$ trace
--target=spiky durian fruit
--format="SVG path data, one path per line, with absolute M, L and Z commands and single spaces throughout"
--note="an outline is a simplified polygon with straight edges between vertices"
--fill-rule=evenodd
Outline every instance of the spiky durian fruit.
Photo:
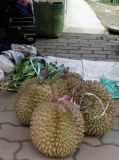
M 77 86 L 81 84 L 82 78 L 80 74 L 72 72 L 69 72 L 65 71 L 67 72 L 62 75 L 55 76 L 53 79 L 55 82 L 57 86 L 59 97 L 61 97 L 65 95 L 69 94 L 73 92 Z
M 30 129 L 31 139 L 33 144 L 39 151 L 47 156 L 52 157 L 60 157 L 62 158 L 74 153 L 81 142 L 82 139 L 84 134 L 84 123 L 82 115 L 79 110 L 74 104 L 70 103 L 47 102 L 49 103 L 45 103 L 39 104 L 38 108 L 35 109 L 32 115 L 30 123 Z
M 21 86 L 19 88 L 18 93 L 21 94 L 19 93 L 23 94 L 21 93 L 28 90 L 27 89 L 33 85 L 34 84 L 38 84 L 39 83 L 39 79 L 36 77 L 32 77 L 34 78 L 28 78 L 22 82 Z
M 51 86 L 49 81 L 34 79 L 29 79 L 31 80 L 26 80 L 21 86 L 16 97 L 15 102 L 15 109 L 17 117 L 20 122 L 25 125 L 29 125 L 30 117 L 34 109 L 37 105 L 38 102 L 51 101 L 52 99 L 52 91 Z
M 83 81 L 80 87 L 78 87 L 75 93 L 75 100 L 77 104 L 80 104 L 80 109 L 83 115 L 85 123 L 85 134 L 88 135 L 93 135 L 100 136 L 104 134 L 112 125 L 115 114 L 115 110 L 114 103 L 111 97 L 108 92 L 104 87 L 103 85 L 96 81 Z M 101 103 L 101 102 L 103 103 L 103 107 Z M 99 102 L 100 100 L 102 101 L 100 102 Z

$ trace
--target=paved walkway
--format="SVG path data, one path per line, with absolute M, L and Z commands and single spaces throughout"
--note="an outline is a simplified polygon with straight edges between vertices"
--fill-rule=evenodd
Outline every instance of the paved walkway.
M 91 8 L 87 3 L 85 0 L 66 0 L 67 2 L 67 11 L 65 17 L 64 26 L 65 24 L 64 28 L 64 32 L 75 33 L 95 33 L 100 34 L 98 33 L 103 33 L 105 29 L 98 18 L 97 17 L 93 10 Z
M 32 145 L 30 141 L 29 128 L 20 125 L 16 118 L 16 114 L 15 114 L 13 105 L 14 99 L 16 93 L 10 92 L 6 92 L 0 91 L 0 160 L 59 160 L 61 159 L 46 158 L 37 151 Z M 72 35 L 66 35 L 59 39 L 55 39 L 39 40 L 36 43 L 37 47 L 42 48 L 44 53 L 47 55 L 55 55 L 60 57 L 73 58 L 79 59 L 82 58 L 88 58 L 98 60 L 114 60 L 119 61 L 119 44 L 117 40 L 118 38 L 117 36 L 87 35 L 78 35 L 80 36 Z M 63 160 L 119 160 L 119 100 L 115 100 L 116 104 L 116 115 L 115 120 L 113 126 L 104 136 L 99 138 L 97 137 L 85 137 L 80 147 L 75 154 Z
M 29 128 L 21 126 L 17 120 L 13 105 L 14 101 L 15 93 L 9 92 L 4 92 L 0 91 L 0 160 L 59 160 L 61 159 L 46 158 L 37 151 L 32 145 L 30 141 Z M 93 137 L 85 137 L 80 147 L 74 155 L 62 160 L 119 160 L 119 100 L 116 100 L 116 111 L 117 109 L 115 120 L 112 129 L 102 137 L 101 138 Z
M 56 39 L 39 39 L 35 44 L 36 47 L 40 49 L 44 56 L 45 55 L 54 56 L 67 58 L 74 59 L 83 59 L 105 61 L 119 61 L 119 34 L 118 36 L 108 35 L 87 34 L 73 34 L 67 33 L 69 34 L 63 34 L 65 35 L 60 38 Z

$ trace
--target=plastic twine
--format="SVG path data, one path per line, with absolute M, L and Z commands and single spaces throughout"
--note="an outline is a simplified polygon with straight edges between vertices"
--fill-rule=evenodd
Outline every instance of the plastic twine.
M 38 65 L 38 68 L 36 69 L 32 59 L 30 59 L 31 64 L 34 70 L 38 77 L 39 80 L 40 78 L 40 73 L 41 71 L 40 72 L 41 68 L 40 63 L 36 64 Z
M 107 119 L 106 112 L 109 106 L 110 102 L 107 103 L 105 108 L 104 105 L 99 97 L 92 93 L 85 93 L 82 97 L 80 102 L 80 106 L 81 106 L 83 99 L 86 95 L 89 96 L 93 96 L 98 100 L 101 105 L 101 107 L 103 111 L 100 116 L 96 116 L 92 118 L 94 119 L 99 119 L 104 116 L 105 116 L 106 122 L 108 123 Z
M 34 59 L 39 60 L 44 60 L 45 62 L 45 58 L 44 58 L 40 56 L 36 57 L 30 57 L 30 59 L 29 59 L 32 66 L 34 70 L 37 75 L 38 79 L 43 79 L 43 77 L 41 77 L 41 65 L 38 61 L 37 65 L 37 69 L 35 66 L 33 62 L 33 60 L 36 60 Z
M 63 102 L 67 101 L 73 103 L 76 107 L 80 108 L 80 106 L 76 104 L 76 102 L 74 100 L 74 92 L 75 94 L 74 89 L 72 93 L 68 95 L 64 95 L 64 96 L 59 98 L 58 100 L 59 102 Z

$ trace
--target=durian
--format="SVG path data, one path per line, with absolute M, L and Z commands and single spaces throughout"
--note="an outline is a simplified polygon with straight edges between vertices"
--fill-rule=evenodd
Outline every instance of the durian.
M 80 109 L 83 115 L 85 123 L 85 134 L 87 135 L 91 135 L 100 136 L 104 134 L 112 125 L 115 114 L 115 110 L 114 103 L 110 95 L 103 85 L 96 81 L 83 81 L 81 85 L 78 87 L 77 88 L 75 92 L 75 98 L 76 103 L 80 105 Z M 100 103 L 98 99 L 102 100 Z M 103 109 L 101 103 L 101 102 L 103 103 Z M 97 96 L 98 98 L 95 97 Z M 91 93 L 93 94 L 90 94 Z
M 22 95 L 22 92 L 28 91 L 26 90 L 34 84 L 38 84 L 39 83 L 39 79 L 36 77 L 32 77 L 34 78 L 28 78 L 22 82 L 21 86 L 19 88 L 18 93 L 20 94 L 21 93 Z
M 50 102 L 46 103 L 38 104 L 38 108 L 35 108 L 35 109 L 32 115 L 30 123 L 30 128 L 31 140 L 34 146 L 43 154 L 49 157 L 62 158 L 66 157 L 74 153 L 81 142 L 82 139 L 84 134 L 84 123 L 82 115 L 79 110 L 74 104 L 67 102 L 62 103 L 56 102 Z
M 53 79 L 55 82 L 57 86 L 59 97 L 61 97 L 65 95 L 67 95 L 73 92 L 77 86 L 81 84 L 82 78 L 80 74 L 72 72 L 69 72 L 65 71 L 67 72 L 62 75 L 55 76 Z
M 35 78 L 24 81 L 19 90 L 16 97 L 15 102 L 15 109 L 18 120 L 23 124 L 28 126 L 29 125 L 30 117 L 32 113 L 38 102 L 40 103 L 46 101 L 51 101 L 52 99 L 52 91 L 51 86 L 49 81 L 41 80 L 36 79 L 38 78 L 33 79 Z

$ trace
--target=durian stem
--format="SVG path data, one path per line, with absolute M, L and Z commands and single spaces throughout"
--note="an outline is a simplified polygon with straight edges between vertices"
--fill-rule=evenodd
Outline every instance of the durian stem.
M 42 76 L 45 80 L 46 76 L 46 69 L 42 69 L 41 72 L 41 78 Z
M 64 75 L 62 75 L 66 78 L 68 76 L 69 68 L 70 67 L 68 67 L 64 69 Z
M 46 71 L 48 64 L 45 60 L 43 60 L 44 62 L 44 67 L 45 68 L 41 69 L 41 75 L 45 80 L 46 78 Z
M 54 81 L 53 83 L 52 81 L 51 85 L 53 97 L 53 101 L 56 101 L 54 102 L 58 101 L 59 96 L 58 98 L 58 92 L 57 87 Z

